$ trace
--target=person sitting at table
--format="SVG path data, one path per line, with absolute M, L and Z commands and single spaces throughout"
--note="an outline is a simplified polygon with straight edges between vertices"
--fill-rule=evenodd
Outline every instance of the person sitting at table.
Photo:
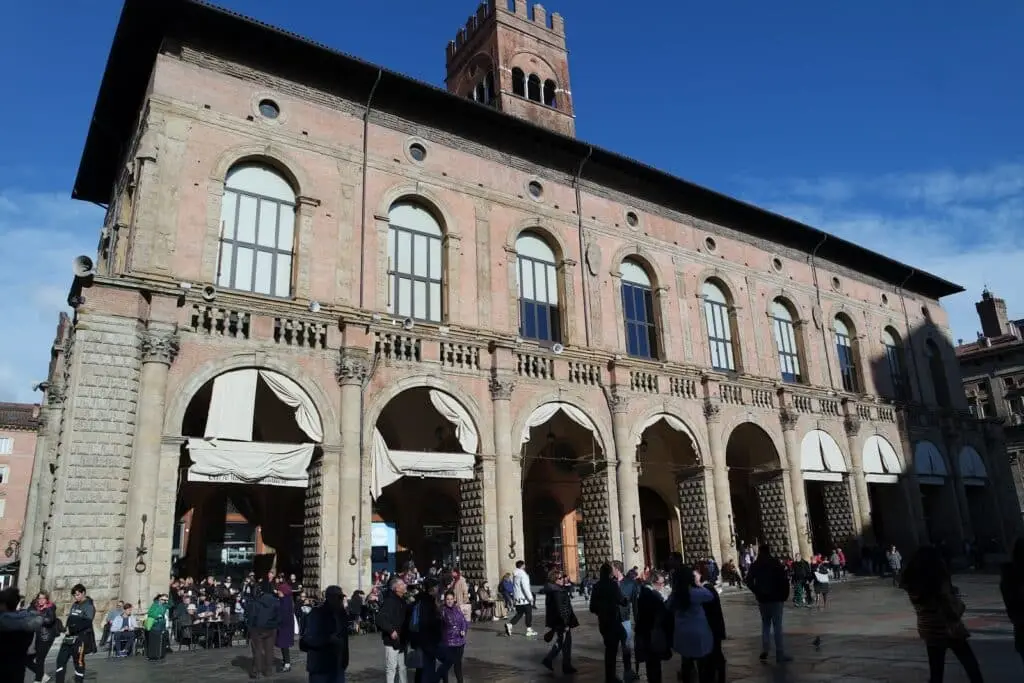
M 140 627 L 132 611 L 132 604 L 125 603 L 120 614 L 116 615 L 110 625 L 111 645 L 114 657 L 125 657 L 133 654 L 136 637 L 136 630 Z

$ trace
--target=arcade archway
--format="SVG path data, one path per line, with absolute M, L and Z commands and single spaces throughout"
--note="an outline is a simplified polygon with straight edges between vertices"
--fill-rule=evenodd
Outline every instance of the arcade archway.
M 854 538 L 854 520 L 846 460 L 838 444 L 833 437 L 823 430 L 811 430 L 802 439 L 800 447 L 800 463 L 808 510 L 807 529 L 813 552 L 829 556 L 833 549 L 840 548 L 849 551 Z
M 738 545 L 768 542 L 776 555 L 783 557 L 791 555 L 789 532 L 789 511 L 785 491 L 784 473 L 781 468 L 781 461 L 771 437 L 760 426 L 746 421 L 734 428 L 729 436 L 726 452 L 732 506 L 734 546 L 729 554 L 736 553 Z
M 903 469 L 900 459 L 891 443 L 881 435 L 872 435 L 865 440 L 862 450 L 863 469 L 869 496 L 871 516 L 870 531 L 879 546 L 886 548 L 894 544 L 900 547 L 912 547 L 915 536 L 913 518 L 901 479 Z
M 250 571 L 263 572 L 271 569 L 303 577 L 304 557 L 319 557 L 318 534 L 306 529 L 307 507 L 319 505 L 318 474 L 322 457 L 320 446 L 323 436 L 321 418 L 311 398 L 293 380 L 273 370 L 242 368 L 221 374 L 199 389 L 186 407 L 181 434 L 187 438 L 181 449 L 172 551 L 178 576 L 231 576 L 238 579 Z

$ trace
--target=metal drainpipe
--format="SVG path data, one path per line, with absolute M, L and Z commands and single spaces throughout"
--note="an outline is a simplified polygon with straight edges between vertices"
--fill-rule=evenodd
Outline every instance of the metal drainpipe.
M 909 280 L 916 274 L 916 270 L 912 268 L 907 276 L 897 288 L 897 292 L 899 296 L 903 313 L 907 337 L 904 346 L 905 352 L 909 355 L 919 393 L 919 399 L 923 404 L 924 398 L 923 387 L 921 379 L 921 374 L 917 364 L 916 354 L 913 345 L 911 328 L 904 293 L 904 287 Z
M 580 161 L 574 180 L 576 204 L 576 210 L 578 218 L 578 240 L 581 263 L 580 264 L 582 295 L 584 314 L 585 344 L 589 349 L 591 336 L 589 313 L 590 307 L 589 294 L 586 279 L 586 256 L 584 252 L 583 223 L 583 215 L 582 210 L 580 180 L 583 168 L 592 155 L 593 147 L 589 145 L 586 156 Z
M 359 307 L 364 308 L 365 272 L 365 253 L 366 215 L 368 160 L 368 123 L 373 99 L 382 76 L 382 69 L 379 70 L 367 100 L 363 117 L 362 179 L 361 204 L 360 249 L 359 288 Z
M 828 234 L 824 233 L 820 241 L 812 251 L 810 255 L 810 264 L 812 271 L 813 283 L 815 288 L 817 307 L 823 317 L 824 313 L 822 306 L 821 292 L 816 267 L 816 254 L 828 239 Z M 830 387 L 834 387 L 834 381 L 826 326 L 825 320 L 821 320 L 821 330 L 824 352 Z

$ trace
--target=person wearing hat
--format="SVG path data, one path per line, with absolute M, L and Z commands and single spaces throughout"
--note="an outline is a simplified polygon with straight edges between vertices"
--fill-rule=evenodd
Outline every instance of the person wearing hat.
M 306 628 L 300 640 L 299 648 L 307 654 L 306 663 L 309 683 L 344 683 L 346 670 L 349 662 L 348 623 L 346 613 L 344 609 L 342 588 L 333 584 L 326 589 L 323 603 L 312 610 L 309 615 Z

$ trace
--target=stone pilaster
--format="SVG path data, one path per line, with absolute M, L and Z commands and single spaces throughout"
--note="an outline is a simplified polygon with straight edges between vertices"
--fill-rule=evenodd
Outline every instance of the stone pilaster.
M 952 486 L 954 503 L 958 521 L 955 526 L 959 536 L 956 546 L 958 550 L 962 548 L 965 540 L 975 540 L 974 526 L 971 519 L 971 514 L 967 500 L 965 486 L 959 464 L 959 453 L 963 445 L 962 437 L 953 418 L 943 416 L 941 426 L 942 434 L 947 456 L 950 478 L 948 484 Z
M 613 436 L 616 454 L 616 484 L 621 545 L 621 558 L 625 567 L 642 566 L 642 549 L 639 529 L 633 521 L 640 511 L 639 502 L 637 464 L 635 447 L 630 441 L 629 401 L 622 393 L 612 392 L 609 396 L 609 404 L 612 414 Z
M 736 542 L 733 531 L 731 496 L 725 445 L 722 441 L 720 433 L 720 404 L 708 398 L 704 404 L 704 414 L 707 425 L 708 441 L 712 471 L 712 477 L 716 517 L 714 522 L 717 526 L 719 546 L 717 550 L 719 559 L 730 557 L 736 553 Z
M 492 400 L 495 453 L 495 484 L 497 527 L 497 567 L 489 568 L 492 585 L 496 585 L 502 568 L 521 558 L 524 552 L 523 520 L 521 511 L 522 499 L 521 463 L 514 458 L 511 412 L 511 399 L 515 384 L 511 377 L 498 373 L 493 373 L 489 381 Z
M 340 503 L 336 505 L 337 517 L 338 549 L 335 572 L 322 567 L 322 580 L 326 586 L 334 575 L 342 587 L 350 592 L 360 586 L 360 578 L 370 570 L 360 565 L 368 558 L 371 518 L 367 505 L 363 504 L 368 497 L 370 474 L 369 469 L 360 465 L 363 460 L 363 450 L 361 446 L 361 431 L 362 391 L 370 370 L 369 354 L 364 348 L 343 348 L 339 359 L 336 374 L 340 388 L 340 451 L 337 461 L 336 480 Z M 334 465 L 326 461 L 325 453 L 324 480 L 335 477 Z
M 806 500 L 806 495 L 801 467 L 801 460 L 796 431 L 798 420 L 797 412 L 785 407 L 780 410 L 780 420 L 783 430 L 783 436 L 790 481 L 790 493 L 792 500 L 795 526 L 796 545 L 802 558 L 809 558 L 813 555 L 809 529 L 808 510 Z
M 148 554 L 149 574 L 152 578 L 150 586 L 154 593 L 161 589 L 161 585 L 172 572 L 172 553 L 175 527 L 177 523 L 176 508 L 182 447 L 185 441 L 185 437 L 164 435 L 161 440 L 158 470 L 158 486 L 152 522 L 147 528 L 147 537 L 153 539 L 149 543 L 151 550 Z M 125 600 L 132 593 L 125 593 Z M 153 596 L 143 596 L 149 599 Z
M 852 465 L 851 470 L 852 500 L 854 511 L 856 527 L 856 535 L 860 536 L 865 544 L 873 544 L 875 536 L 872 521 L 872 516 L 869 492 L 863 465 L 863 454 L 858 442 L 858 436 L 861 426 L 861 420 L 857 415 L 851 412 L 844 418 L 844 424 Z
M 21 569 L 17 586 L 23 595 L 35 595 L 41 589 L 39 575 L 44 526 L 49 524 L 49 506 L 51 498 L 52 478 L 50 467 L 52 456 L 58 441 L 63 409 L 63 393 L 58 387 L 50 387 L 46 392 L 46 402 L 40 410 L 40 426 L 35 447 L 32 473 L 21 540 Z
M 167 577 L 155 577 L 151 569 L 153 541 L 160 481 L 161 445 L 164 419 L 168 372 L 178 353 L 179 345 L 176 329 L 148 329 L 141 338 L 142 367 L 140 372 L 138 409 L 124 527 L 124 549 L 120 585 L 123 599 L 150 601 L 154 593 L 153 588 Z M 137 597 L 131 590 L 137 586 Z

